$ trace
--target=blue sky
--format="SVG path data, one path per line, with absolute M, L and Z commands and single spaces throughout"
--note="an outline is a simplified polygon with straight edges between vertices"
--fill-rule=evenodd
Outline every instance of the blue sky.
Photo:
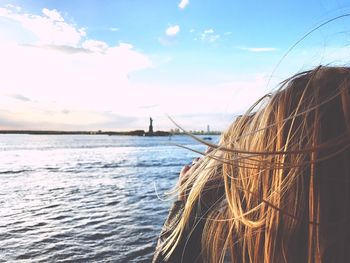
M 239 1 L 179 0 L 165 1 L 123 0 L 105 1 L 91 0 L 31 1 L 1 0 L 0 5 L 0 69 L 4 77 L 0 79 L 0 129 L 7 129 L 118 130 L 147 129 L 149 115 L 153 117 L 156 129 L 168 129 L 174 127 L 166 117 L 167 113 L 187 129 L 205 129 L 208 123 L 214 130 L 222 130 L 232 121 L 234 116 L 241 113 L 262 95 L 276 87 L 278 82 L 295 73 L 320 64 L 349 64 L 350 18 L 341 19 L 321 28 L 300 43 L 278 64 L 289 48 L 307 32 L 326 20 L 350 12 L 350 4 L 343 0 L 333 1 L 261 1 L 249 2 Z

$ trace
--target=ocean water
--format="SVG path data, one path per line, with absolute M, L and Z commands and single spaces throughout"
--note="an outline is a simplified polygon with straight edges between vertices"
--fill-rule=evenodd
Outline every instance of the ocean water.
M 152 257 L 159 232 L 167 215 L 171 200 L 164 200 L 164 193 L 174 186 L 182 166 L 192 161 L 197 154 L 170 144 L 179 143 L 197 150 L 205 150 L 204 146 L 185 136 L 159 137 L 147 137 L 88 135 L 0 135 L 0 262 L 150 262 Z

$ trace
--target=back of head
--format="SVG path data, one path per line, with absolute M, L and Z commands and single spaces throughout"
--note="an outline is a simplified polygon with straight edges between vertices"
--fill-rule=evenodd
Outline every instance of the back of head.
M 245 150 L 247 153 L 226 153 L 226 158 L 236 160 L 236 165 L 224 164 L 229 174 L 235 175 L 229 180 L 230 188 L 227 193 L 230 213 L 236 227 L 228 226 L 232 229 L 232 239 L 240 237 L 241 241 L 233 245 L 232 253 L 237 262 L 247 261 L 262 262 L 343 262 L 350 257 L 349 253 L 350 186 L 350 157 L 349 153 L 350 133 L 350 68 L 339 68 L 319 67 L 314 70 L 297 75 L 286 81 L 282 87 L 252 119 L 242 129 L 241 134 L 238 138 L 229 138 L 230 143 L 234 139 L 236 142 L 232 149 Z M 236 137 L 237 131 L 231 135 Z
M 263 107 L 254 113 L 250 112 L 236 120 L 223 135 L 217 149 L 204 159 L 202 166 L 187 183 L 193 186 L 186 204 L 184 214 L 176 229 L 178 235 L 186 226 L 188 216 L 205 194 L 206 197 L 212 188 L 212 182 L 220 181 L 221 195 L 215 197 L 209 205 L 210 209 L 205 215 L 206 221 L 202 238 L 203 258 L 209 262 L 223 262 L 227 255 L 234 262 L 346 262 L 350 257 L 350 68 L 330 67 L 319 67 L 313 70 L 298 74 L 285 81 L 277 92 L 268 98 Z
M 350 127 L 350 68 L 319 67 L 314 70 L 296 77 L 288 84 L 287 88 L 276 95 L 275 109 L 285 108 L 284 119 L 291 119 L 286 121 L 286 128 L 281 136 L 287 155 L 291 160 L 287 165 L 295 169 L 292 181 L 286 185 L 285 196 L 281 197 L 282 202 L 279 207 L 294 215 L 296 219 L 290 219 L 290 228 L 281 227 L 282 219 L 279 223 L 280 229 L 286 229 L 289 237 L 281 239 L 287 239 L 287 246 L 283 248 L 288 254 L 287 258 L 295 259 L 291 262 L 346 262 L 350 257 Z M 285 107 L 277 105 L 282 103 L 287 103 Z M 293 151 L 302 151 L 293 155 Z M 290 204 L 294 208 L 290 209 Z

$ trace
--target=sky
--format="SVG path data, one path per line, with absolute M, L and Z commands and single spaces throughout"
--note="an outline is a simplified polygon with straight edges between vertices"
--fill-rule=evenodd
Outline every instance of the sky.
M 153 117 L 155 130 L 167 130 L 175 127 L 167 116 L 171 117 L 186 130 L 206 130 L 208 124 L 211 130 L 224 130 L 235 118 L 266 93 L 274 90 L 282 80 L 296 73 L 322 64 L 331 65 L 347 65 L 350 60 L 350 16 L 339 19 L 325 25 L 303 39 L 305 34 L 331 18 L 350 13 L 350 3 L 346 0 L 275 1 L 187 0 L 73 0 L 0 0 L 0 129 L 71 130 L 121 130 L 148 129 L 149 117 Z M 301 38 L 303 40 L 290 50 Z

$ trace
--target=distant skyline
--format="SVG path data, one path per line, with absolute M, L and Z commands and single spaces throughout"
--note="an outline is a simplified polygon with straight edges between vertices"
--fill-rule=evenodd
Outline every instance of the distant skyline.
M 193 0 L 148 1 L 110 0 L 59 0 L 2 0 L 0 7 L 0 129 L 81 130 L 120 130 L 147 129 L 150 115 L 154 120 L 154 130 L 167 130 L 175 127 L 165 115 L 172 117 L 187 130 L 205 130 L 208 124 L 212 130 L 223 130 L 230 124 L 235 115 L 242 113 L 256 100 L 276 87 L 277 83 L 293 74 L 320 64 L 350 64 L 350 18 L 346 17 L 326 25 L 309 36 L 298 45 L 278 64 L 290 47 L 306 33 L 325 21 L 340 15 L 350 13 L 350 4 L 347 0 L 329 1 L 260 1 L 252 2 Z

